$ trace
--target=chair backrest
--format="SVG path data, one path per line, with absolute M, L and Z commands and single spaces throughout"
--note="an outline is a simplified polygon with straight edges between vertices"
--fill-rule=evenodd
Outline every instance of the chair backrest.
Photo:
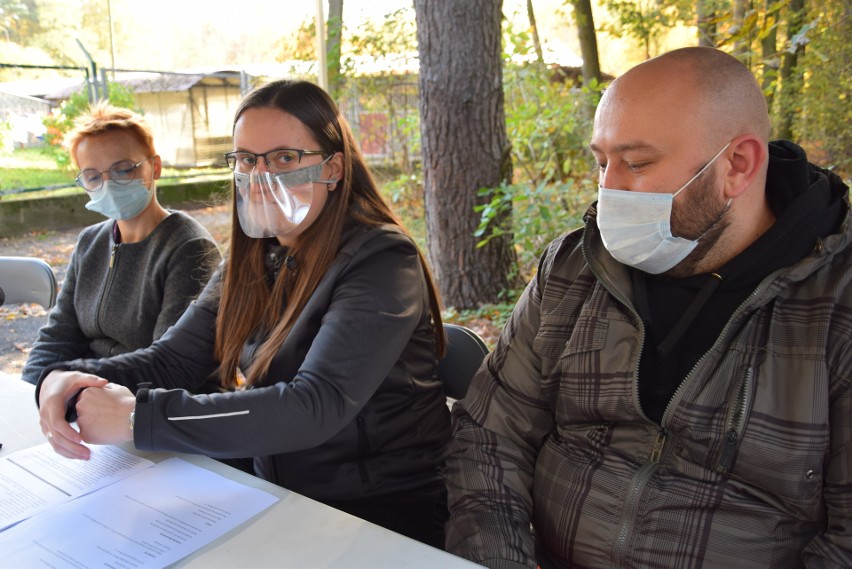
M 42 306 L 46 309 L 50 309 L 56 302 L 57 288 L 56 278 L 52 269 L 46 262 L 40 259 L 31 257 L 10 257 L 0 256 L 0 305 L 7 304 L 35 303 Z
M 449 398 L 460 399 L 466 394 L 470 381 L 489 351 L 484 341 L 472 330 L 463 326 L 452 324 L 443 324 L 447 339 L 447 345 L 445 357 L 438 364 L 438 375 L 443 384 L 445 393 Z

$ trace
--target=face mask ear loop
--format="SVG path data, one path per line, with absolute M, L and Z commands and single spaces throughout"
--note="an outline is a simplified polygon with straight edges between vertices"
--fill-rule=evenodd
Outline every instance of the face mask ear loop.
M 729 141 L 715 156 L 678 190 L 672 194 L 672 198 L 676 197 L 680 193 L 685 189 L 696 179 L 704 173 L 715 161 L 730 145 L 732 143 Z

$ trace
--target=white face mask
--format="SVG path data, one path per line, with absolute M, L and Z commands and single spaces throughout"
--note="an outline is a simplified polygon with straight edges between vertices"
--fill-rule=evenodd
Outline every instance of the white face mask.
M 234 172 L 238 218 L 242 229 L 249 237 L 258 238 L 283 236 L 292 232 L 304 222 L 312 204 L 314 183 L 333 183 L 337 180 L 321 180 L 322 167 L 332 157 L 330 156 L 321 163 L 289 172 L 275 173 L 264 172 L 258 173 L 256 169 L 249 173 Z
M 694 250 L 703 234 L 694 240 L 673 236 L 671 232 L 671 220 L 673 199 L 709 168 L 731 143 L 729 142 L 697 173 L 673 194 L 629 191 L 609 189 L 599 186 L 597 209 L 597 223 L 605 247 L 615 259 L 624 264 L 651 274 L 659 274 L 669 270 L 681 262 Z

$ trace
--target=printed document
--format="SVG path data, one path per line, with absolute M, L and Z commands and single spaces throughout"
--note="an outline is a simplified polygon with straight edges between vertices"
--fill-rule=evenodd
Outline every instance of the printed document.
M 91 457 L 89 461 L 68 459 L 57 454 L 47 442 L 38 446 L 19 451 L 0 459 L 0 531 L 7 527 L 41 511 L 101 488 L 154 465 L 151 461 L 134 455 L 118 447 L 90 445 Z
M 98 567 L 161 568 L 176 562 L 241 524 L 275 503 L 279 498 L 268 493 L 236 482 L 178 458 L 171 458 L 105 487 L 35 515 L 0 533 L 0 549 L 3 565 L 10 567 L 48 567 L 82 569 Z

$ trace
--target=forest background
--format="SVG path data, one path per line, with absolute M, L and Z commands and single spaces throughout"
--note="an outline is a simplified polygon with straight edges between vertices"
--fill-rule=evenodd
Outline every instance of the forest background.
M 470 233 L 434 248 L 424 220 L 424 171 L 420 160 L 422 127 L 419 115 L 391 112 L 392 128 L 407 134 L 411 146 L 381 181 L 386 194 L 416 234 L 434 264 L 459 257 L 451 249 L 460 247 L 485 252 L 499 240 L 512 252 L 498 264 L 466 254 L 465 273 L 480 271 L 498 290 L 460 291 L 439 282 L 447 304 L 447 319 L 466 322 L 488 321 L 488 337 L 505 319 L 549 240 L 578 225 L 596 190 L 596 169 L 587 149 L 594 107 L 608 80 L 645 59 L 686 45 L 711 45 L 734 54 L 752 70 L 761 83 L 771 110 L 775 137 L 792 139 L 804 145 L 813 161 L 837 170 L 848 181 L 852 169 L 849 96 L 852 90 L 852 10 L 848 0 L 680 0 L 669 2 L 650 0 L 465 0 L 428 5 L 427 1 L 323 0 L 327 24 L 329 89 L 343 105 L 363 59 L 396 63 L 371 70 L 359 83 L 359 94 L 381 102 L 392 84 L 409 80 L 428 46 L 418 46 L 418 24 L 424 11 L 436 10 L 438 27 L 463 9 L 470 25 L 492 25 L 476 15 L 500 8 L 501 66 L 494 73 L 501 81 L 504 115 L 498 118 L 509 142 L 511 171 L 502 175 L 497 183 L 473 188 L 447 182 L 437 191 L 466 193 L 472 205 L 452 214 L 472 221 Z M 314 2 L 145 0 L 0 0 L 0 65 L 85 65 L 81 44 L 102 67 L 170 71 L 241 67 L 249 64 L 294 62 L 293 73 L 315 81 L 319 76 Z M 0 67 L 0 81 L 56 76 L 60 71 Z M 59 110 L 60 124 L 81 110 L 80 100 Z M 132 107 L 132 94 L 116 90 L 114 97 Z M 488 82 L 493 76 L 458 79 Z M 475 53 L 460 52 L 456 57 L 476 57 Z

